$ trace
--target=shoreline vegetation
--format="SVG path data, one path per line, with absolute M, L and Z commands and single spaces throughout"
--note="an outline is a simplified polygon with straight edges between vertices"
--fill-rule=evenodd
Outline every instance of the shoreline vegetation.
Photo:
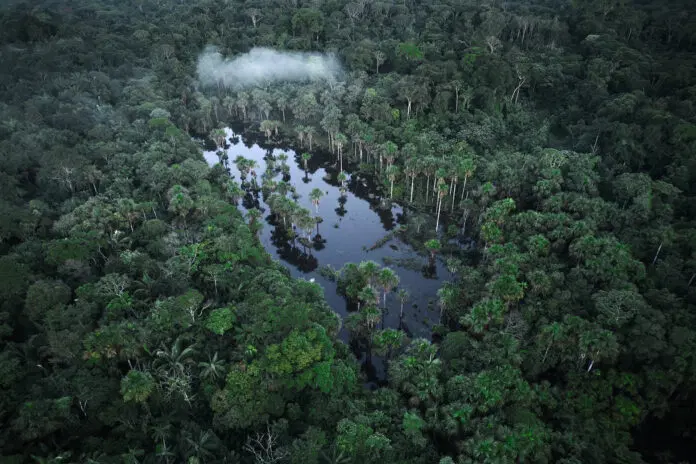
M 0 5 L 0 359 L 0 463 L 255 464 L 681 463 L 691 460 L 696 446 L 696 121 L 696 3 L 688 2 L 589 0 L 580 2 L 374 1 L 164 0 L 60 2 L 18 0 Z M 321 266 L 316 254 L 332 244 L 322 239 L 351 209 L 348 192 L 362 199 L 388 232 L 364 250 L 365 257 L 336 268 Z M 334 282 L 348 307 L 345 318 L 332 311 L 318 282 L 296 278 L 262 246 L 263 230 L 270 227 L 288 258 Z M 226 152 L 228 127 L 264 148 L 292 147 L 295 157 L 269 151 L 264 173 L 256 160 Z M 393 241 L 405 242 L 424 257 L 371 259 Z M 326 183 L 340 191 L 334 205 L 327 205 L 327 192 L 310 184 L 322 159 Z M 440 286 L 426 307 L 415 295 L 419 283 Z M 429 338 L 415 336 L 408 323 L 421 319 L 429 326 Z M 399 268 L 421 272 L 415 285 L 399 275 Z M 209 166 L 201 148 L 218 154 Z

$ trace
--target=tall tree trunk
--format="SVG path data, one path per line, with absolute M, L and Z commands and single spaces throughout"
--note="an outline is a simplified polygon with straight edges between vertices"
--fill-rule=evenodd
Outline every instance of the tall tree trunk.
M 441 208 L 442 200 L 440 197 L 438 200 L 437 216 L 435 233 L 436 232 L 437 234 L 439 227 L 439 223 Z
M 658 248 L 653 260 L 652 259 L 652 263 L 654 266 L 656 262 L 663 246 L 663 242 L 661 242 Z
M 466 190 L 466 186 L 468 178 L 468 176 L 465 176 L 462 190 L 461 200 L 459 201 L 464 201 L 464 195 Z
M 411 177 L 411 181 L 410 198 L 410 203 L 414 202 L 413 201 L 413 199 L 414 185 L 415 175 L 412 175 Z
M 429 181 L 429 174 L 427 174 L 426 179 L 426 200 L 425 198 L 426 204 L 427 204 L 429 196 L 429 190 L 430 186 Z
M 435 174 L 434 179 L 433 186 L 432 186 L 434 193 L 434 194 L 439 200 L 439 196 L 437 193 L 437 177 Z
M 452 202 L 451 212 L 453 212 L 455 203 L 456 193 L 456 186 L 457 184 L 453 182 Z

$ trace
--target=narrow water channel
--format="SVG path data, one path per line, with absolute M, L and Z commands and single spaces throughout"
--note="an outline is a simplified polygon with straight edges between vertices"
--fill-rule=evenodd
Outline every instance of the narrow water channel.
M 269 208 L 260 191 L 257 198 L 247 191 L 240 205 L 244 213 L 253 206 L 262 211 L 264 226 L 258 236 L 267 251 L 289 269 L 294 277 L 315 281 L 323 287 L 327 301 L 336 312 L 344 318 L 351 309 L 345 298 L 337 292 L 337 284 L 319 272 L 322 267 L 329 266 L 337 270 L 347 263 L 371 260 L 391 268 L 398 274 L 400 281 L 399 287 L 389 294 L 383 323 L 385 328 L 396 328 L 400 326 L 399 316 L 400 302 L 396 295 L 398 288 L 406 288 L 410 296 L 404 307 L 404 316 L 401 326 L 410 336 L 430 338 L 432 325 L 438 321 L 439 309 L 435 303 L 442 279 L 451 278 L 449 272 L 441 262 L 436 262 L 434 272 L 422 272 L 428 258 L 418 253 L 394 233 L 401 224 L 405 224 L 407 212 L 399 205 L 383 198 L 372 178 L 353 173 L 350 165 L 344 164 L 344 172 L 348 175 L 347 190 L 342 193 L 338 179 L 339 169 L 335 156 L 314 150 L 305 170 L 300 154 L 289 148 L 264 148 L 253 142 L 246 142 L 242 136 L 226 127 L 227 143 L 225 150 L 229 160 L 229 173 L 235 180 L 240 181 L 240 173 L 233 161 L 240 155 L 257 163 L 256 174 L 259 183 L 270 162 L 277 166 L 279 154 L 286 153 L 289 170 L 274 177 L 276 181 L 284 180 L 295 187 L 299 204 L 324 220 L 318 226 L 319 240 L 313 240 L 314 247 L 308 248 L 288 240 L 273 224 Z M 203 155 L 211 166 L 220 162 L 219 151 L 207 145 Z M 308 195 L 315 187 L 324 192 L 317 209 L 312 203 Z M 341 334 L 342 339 L 349 342 L 349 335 L 344 327 Z M 375 247 L 384 237 L 394 234 L 387 242 Z

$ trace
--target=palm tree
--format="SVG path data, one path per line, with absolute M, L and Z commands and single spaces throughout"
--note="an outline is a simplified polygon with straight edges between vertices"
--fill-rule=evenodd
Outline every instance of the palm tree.
M 256 229 L 261 227 L 258 220 L 261 216 L 261 211 L 256 208 L 252 208 L 247 211 L 247 215 L 246 215 L 248 222 L 249 227 L 256 236 L 258 230 Z
M 439 300 L 440 312 L 439 319 L 439 323 L 442 323 L 443 315 L 445 310 L 453 305 L 456 294 L 454 287 L 451 283 L 447 282 L 437 292 Z
M 249 160 L 242 155 L 238 155 L 235 159 L 234 162 L 238 170 L 239 170 L 241 179 L 244 180 L 248 174 L 250 169 L 249 164 L 248 165 Z
M 214 456 L 214 452 L 218 447 L 217 438 L 211 430 L 205 430 L 207 431 L 200 430 L 197 436 L 195 436 L 189 432 L 184 432 L 184 436 L 186 441 L 186 445 L 189 449 L 190 453 L 198 459 L 198 462 L 204 462 Z M 192 462 L 189 458 L 188 462 Z
M 342 451 L 339 450 L 337 446 L 333 445 L 328 453 L 323 451 L 321 452 L 322 460 L 322 464 L 348 464 L 352 461 L 350 457 L 344 455 Z
M 320 200 L 324 194 L 323 191 L 318 188 L 315 188 L 310 192 L 309 197 L 312 203 L 315 207 L 318 214 Z
M 172 372 L 183 372 L 185 369 L 185 365 L 192 362 L 191 357 L 195 352 L 194 345 L 183 348 L 184 339 L 182 335 L 180 335 L 169 349 L 163 346 L 156 351 L 157 360 L 155 360 L 155 367 L 160 370 L 164 370 Z
M 358 307 L 360 310 L 361 303 L 370 304 L 374 303 L 375 301 L 379 301 L 379 295 L 375 293 L 375 289 L 368 285 L 360 290 L 357 296 L 358 302 Z
M 251 172 L 252 178 L 253 187 L 255 188 L 259 187 L 257 186 L 256 175 L 257 175 L 255 170 L 259 167 L 257 162 L 254 160 L 247 160 L 247 167 L 250 172 Z
M 454 209 L 456 196 L 456 192 L 458 180 L 461 170 L 461 162 L 455 162 L 455 166 L 452 172 L 452 182 L 451 186 L 452 190 L 452 199 L 451 212 L 453 213 Z
M 265 120 L 260 123 L 260 130 L 263 131 L 267 139 L 269 139 L 273 133 L 274 129 L 274 125 L 273 121 L 267 120 Z
M 316 132 L 315 128 L 311 126 L 309 126 L 305 128 L 306 137 L 309 143 L 309 149 L 311 152 L 312 148 L 312 145 L 313 137 Z
M 383 146 L 384 154 L 388 167 L 392 165 L 398 154 L 398 146 L 394 143 L 388 140 Z
M 290 189 L 290 185 L 286 182 L 282 180 L 277 182 L 276 191 L 277 193 L 283 197 L 285 197 L 289 191 Z
M 238 183 L 230 179 L 225 182 L 224 189 L 225 187 L 225 192 L 230 201 L 236 205 L 239 200 L 243 196 L 243 192 Z
M 386 298 L 388 293 L 399 284 L 399 278 L 397 274 L 393 270 L 389 268 L 383 268 L 379 273 L 377 277 L 377 281 L 383 290 L 383 306 L 386 307 Z
M 442 203 L 448 192 L 448 187 L 446 183 L 443 182 L 438 185 L 438 201 L 437 212 L 436 227 L 435 232 L 437 233 L 439 227 L 439 223 Z
M 302 214 L 299 218 L 298 223 L 298 227 L 305 232 L 307 240 L 311 240 L 311 235 L 314 230 L 316 224 L 314 218 L 305 209 Z
M 381 320 L 382 316 L 380 309 L 375 306 L 369 305 L 361 310 L 366 327 L 368 331 L 370 343 L 371 345 L 372 339 L 372 335 L 375 329 Z
M 410 195 L 409 202 L 412 203 L 413 201 L 414 186 L 415 178 L 418 172 L 418 163 L 416 158 L 411 158 L 406 161 L 405 172 L 406 176 L 411 178 L 410 191 Z
M 312 156 L 312 155 L 306 152 L 304 153 L 302 153 L 301 158 L 303 162 L 305 172 L 306 171 L 308 170 L 308 162 L 311 160 Z
M 421 228 L 422 227 L 424 226 L 426 222 L 425 218 L 419 215 L 420 216 L 416 216 L 411 219 L 411 222 L 416 229 L 416 234 L 420 234 Z
M 430 239 L 432 240 L 428 240 L 425 244 L 426 249 L 430 252 L 430 258 L 433 262 L 435 258 L 435 254 L 441 249 L 441 245 L 439 240 L 435 239 Z
M 430 184 L 429 182 L 431 175 L 435 174 L 437 167 L 436 163 L 438 163 L 436 159 L 430 156 L 429 156 L 424 159 L 421 162 L 422 167 L 422 171 L 426 174 L 426 204 L 429 197 Z
M 338 133 L 335 138 L 335 144 L 337 148 L 339 158 L 340 168 L 341 172 L 343 169 L 343 148 L 348 141 L 347 137 L 343 134 L 342 133 Z
M 408 291 L 402 288 L 398 291 L 397 295 L 399 299 L 400 303 L 400 319 L 404 318 L 403 317 L 404 306 L 409 297 L 410 296 Z
M 220 150 L 223 150 L 224 148 L 226 138 L 226 134 L 224 129 L 219 128 L 217 129 L 213 129 L 210 133 L 210 137 L 216 144 Z
M 468 178 L 472 176 L 475 171 L 476 167 L 474 162 L 471 158 L 467 158 L 461 161 L 461 167 L 464 178 L 464 182 L 463 184 L 462 191 L 461 200 L 464 200 L 464 196 L 466 191 L 466 186 Z
M 347 180 L 347 176 L 345 172 L 341 170 L 337 176 L 337 180 L 340 182 L 341 186 L 341 187 L 345 187 L 345 184 Z
M 224 375 L 225 366 L 223 361 L 218 358 L 218 354 L 216 351 L 213 356 L 209 358 L 207 362 L 203 361 L 199 362 L 198 365 L 201 370 L 201 377 L 204 379 L 210 379 L 215 380 Z
M 386 174 L 390 182 L 390 198 L 394 197 L 393 196 L 393 189 L 395 180 L 399 173 L 399 168 L 395 165 L 389 165 L 386 170 Z
M 359 264 L 358 268 L 360 272 L 365 278 L 370 285 L 372 284 L 378 273 L 380 268 L 379 264 L 371 260 L 363 261 Z

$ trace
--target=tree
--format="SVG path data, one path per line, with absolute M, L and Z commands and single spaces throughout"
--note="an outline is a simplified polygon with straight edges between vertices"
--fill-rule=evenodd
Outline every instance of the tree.
M 158 370 L 167 372 L 182 373 L 185 369 L 187 365 L 193 362 L 191 358 L 195 352 L 195 347 L 191 345 L 187 346 L 183 346 L 185 341 L 183 336 L 179 336 L 169 348 L 163 345 L 162 347 L 155 352 L 157 359 L 154 365 Z
M 403 344 L 405 339 L 405 335 L 402 331 L 394 329 L 384 329 L 386 330 L 381 330 L 376 333 L 374 339 L 374 348 L 377 354 L 385 356 L 388 360 L 391 359 L 394 351 L 399 349 Z
M 347 180 L 347 176 L 345 172 L 342 169 L 337 176 L 337 179 L 340 183 L 342 188 L 345 188 L 345 184 Z
M 126 376 L 121 381 L 121 388 L 120 390 L 125 402 L 133 401 L 138 403 L 142 403 L 146 402 L 153 392 L 155 388 L 155 381 L 153 377 L 150 373 L 136 370 L 130 370 Z
M 449 189 L 448 185 L 443 182 L 438 184 L 438 195 L 437 214 L 435 231 L 437 234 L 439 227 L 439 223 L 442 204 L 443 200 L 447 195 Z
M 464 178 L 464 182 L 462 188 L 461 202 L 465 199 L 463 198 L 467 192 L 466 187 L 468 179 L 473 175 L 476 169 L 476 165 L 474 164 L 473 160 L 469 158 L 466 158 L 461 161 L 461 170 Z
M 306 152 L 301 155 L 301 158 L 303 162 L 304 170 L 307 171 L 308 169 L 308 163 L 311 159 L 312 157 L 313 156 Z
M 215 142 L 218 147 L 218 149 L 223 150 L 225 147 L 226 136 L 226 132 L 222 129 L 218 128 L 219 129 L 213 129 L 210 134 L 210 138 Z
M 202 361 L 197 364 L 201 370 L 201 378 L 206 379 L 216 380 L 220 377 L 224 375 L 225 371 L 225 366 L 223 361 L 218 358 L 218 352 L 215 352 L 213 356 L 208 358 L 208 361 Z
M 378 50 L 374 52 L 375 64 L 375 70 L 376 74 L 379 74 L 379 67 L 385 62 L 386 56 L 382 51 Z
M 243 449 L 254 456 L 254 462 L 257 464 L 273 464 L 284 461 L 288 456 L 288 451 L 278 443 L 278 438 L 275 433 L 271 431 L 267 426 L 267 430 L 264 434 L 258 433 L 253 437 L 248 436 Z
M 383 306 L 386 307 L 386 300 L 387 294 L 399 284 L 399 277 L 394 271 L 389 268 L 382 268 L 377 276 L 377 280 L 378 284 L 382 287 L 383 293 Z
M 400 319 L 403 319 L 404 307 L 404 306 L 410 295 L 408 291 L 402 288 L 401 290 L 400 288 L 397 294 L 400 302 Z
M 322 190 L 318 188 L 315 188 L 310 192 L 309 197 L 313 205 L 314 205 L 318 214 L 319 211 L 319 207 L 320 199 L 322 198 L 324 194 Z
M 261 222 L 259 220 L 262 214 L 261 211 L 256 208 L 252 208 L 247 211 L 246 218 L 247 218 L 250 230 L 256 235 L 262 226 Z
M 399 173 L 399 169 L 398 167 L 394 165 L 390 165 L 386 170 L 386 174 L 390 182 L 390 198 L 394 197 L 393 196 L 393 189 L 395 180 Z
M 446 282 L 438 291 L 437 293 L 439 301 L 440 311 L 439 321 L 442 323 L 443 316 L 447 309 L 451 308 L 455 305 L 456 297 L 456 292 L 452 285 Z
M 436 253 L 440 251 L 441 247 L 441 244 L 439 240 L 435 239 L 430 239 L 432 240 L 428 240 L 425 244 L 425 248 L 429 251 L 431 260 L 434 260 Z

